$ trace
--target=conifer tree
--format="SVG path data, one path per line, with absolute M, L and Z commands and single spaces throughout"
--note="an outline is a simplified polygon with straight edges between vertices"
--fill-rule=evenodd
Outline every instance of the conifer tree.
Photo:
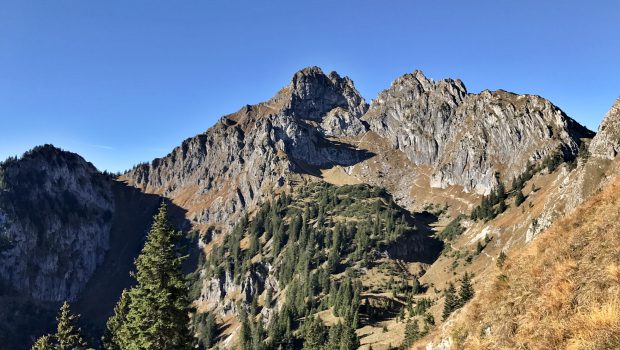
M 54 350 L 55 348 L 52 343 L 51 336 L 49 335 L 44 335 L 37 339 L 37 340 L 32 347 L 31 350 Z
M 471 282 L 471 277 L 466 271 L 462 279 L 460 288 L 459 293 L 459 306 L 463 305 L 468 301 L 472 299 L 475 293 Z
M 325 348 L 327 350 L 339 350 L 342 336 L 342 332 L 343 328 L 342 324 L 340 322 L 329 328 L 329 335 L 328 342 Z
M 216 322 L 215 317 L 212 312 L 204 312 L 202 313 L 198 313 L 194 315 L 194 320 L 195 332 L 198 343 L 204 347 L 204 349 L 208 349 L 215 345 L 215 340 L 217 336 L 217 331 L 218 331 Z
M 498 254 L 497 262 L 496 262 L 498 267 L 500 268 L 503 267 L 504 264 L 507 257 L 507 255 L 503 252 L 505 251 L 501 251 L 499 255 Z
M 189 319 L 188 315 L 189 309 L 188 290 L 183 278 L 181 270 L 181 265 L 185 257 L 181 255 L 177 244 L 181 234 L 174 230 L 167 220 L 167 205 L 163 202 L 148 235 L 145 245 L 135 263 L 136 269 L 134 276 L 138 282 L 128 293 L 129 302 L 127 315 L 125 321 L 118 331 L 119 344 L 123 350 L 178 350 L 191 349 L 192 339 L 188 326 Z
M 503 182 L 499 181 L 497 191 L 497 197 L 499 201 L 503 201 L 507 197 L 506 190 L 505 186 Z
M 81 331 L 75 324 L 79 316 L 71 313 L 68 303 L 65 301 L 61 307 L 57 321 L 58 323 L 56 336 L 54 336 L 56 345 L 54 348 L 57 350 L 86 350 L 88 347 L 81 335 Z
M 102 345 L 104 350 L 122 350 L 121 343 L 121 339 L 119 339 L 119 331 L 122 325 L 125 323 L 129 305 L 129 294 L 127 290 L 123 290 L 120 299 L 114 308 L 114 313 L 108 320 L 106 324 L 106 329 L 102 338 Z
M 522 191 L 520 190 L 519 189 L 516 193 L 515 200 L 515 204 L 517 207 L 521 205 L 525 200 L 525 198 Z
M 420 338 L 421 334 L 419 329 L 419 325 L 417 320 L 413 321 L 409 320 L 406 325 L 405 330 L 405 338 L 403 342 L 403 348 L 407 348 L 413 344 L 416 340 Z
M 480 254 L 483 250 L 485 247 L 479 240 L 477 243 L 476 250 L 476 254 Z
M 352 327 L 348 324 L 344 324 L 342 327 L 340 345 L 340 350 L 353 350 L 357 349 L 360 345 L 359 338 Z
M 38 339 L 30 350 L 85 350 L 89 349 L 81 335 L 81 331 L 75 324 L 79 316 L 71 313 L 69 305 L 65 300 L 59 311 L 57 318 L 57 332 L 53 335 L 44 335 Z
M 263 325 L 261 321 L 259 321 L 254 323 L 253 322 L 253 326 L 251 330 L 252 347 L 250 348 L 253 350 L 262 350 L 264 347 L 263 340 L 264 342 L 265 329 L 264 331 Z
M 203 340 L 203 344 L 205 348 L 209 348 L 214 345 L 217 333 L 217 327 L 213 313 L 209 313 L 206 319 L 204 328 L 204 332 L 202 336 Z
M 505 201 L 505 200 L 502 199 L 499 203 L 498 208 L 498 214 L 501 213 L 502 213 L 507 210 L 508 207 Z
M 458 308 L 459 301 L 456 295 L 456 290 L 453 284 L 450 283 L 444 294 L 444 308 L 442 314 L 443 320 L 446 320 L 452 312 Z
M 310 316 L 304 324 L 303 333 L 304 340 L 303 343 L 303 350 L 315 350 L 322 349 L 326 338 L 328 334 L 327 329 L 320 320 Z
M 414 277 L 412 285 L 412 294 L 419 294 L 421 291 L 421 287 L 420 283 L 418 279 Z

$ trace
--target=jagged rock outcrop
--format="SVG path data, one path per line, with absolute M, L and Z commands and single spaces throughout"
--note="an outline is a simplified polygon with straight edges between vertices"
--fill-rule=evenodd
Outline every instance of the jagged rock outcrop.
M 566 157 L 575 157 L 581 138 L 591 138 L 594 134 L 564 114 L 560 109 L 541 97 L 530 95 L 518 95 L 504 91 L 484 91 L 479 94 L 468 94 L 462 81 L 448 79 L 435 82 L 427 78 L 419 71 L 399 78 L 373 102 L 363 119 L 370 124 L 370 129 L 391 142 L 392 146 L 403 151 L 414 164 L 432 166 L 431 186 L 443 188 L 453 185 L 463 186 L 465 190 L 480 193 L 488 193 L 496 184 L 496 172 L 500 174 L 505 182 L 517 176 L 523 171 L 528 161 L 536 161 L 560 151 Z
M 618 98 L 609 111 L 608 111 L 600 125 L 597 135 L 592 141 L 589 148 L 590 156 L 613 160 L 620 151 L 620 98 Z
M 367 106 L 364 100 L 354 86 L 352 80 L 347 77 L 341 78 L 336 72 L 332 72 L 328 75 L 323 74 L 320 68 L 316 67 L 308 67 L 298 72 L 294 75 L 290 84 L 284 89 L 288 91 L 287 102 L 283 113 L 297 118 L 318 121 L 322 121 L 325 114 L 331 111 L 335 108 L 339 107 L 347 111 L 356 116 L 360 116 L 366 111 Z
M 309 67 L 295 74 L 290 84 L 268 101 L 254 106 L 246 106 L 236 113 L 224 117 L 205 133 L 186 140 L 167 156 L 139 166 L 128 172 L 124 177 L 128 183 L 149 192 L 172 198 L 178 203 L 189 210 L 189 218 L 196 223 L 230 228 L 239 214 L 245 211 L 288 185 L 291 173 L 315 173 L 319 167 L 354 164 L 368 155 L 353 148 L 327 139 L 326 135 L 343 135 L 359 133 L 366 129 L 359 119 L 368 107 L 349 79 L 338 76 L 335 72 L 325 75 L 319 68 Z
M 9 159 L 0 165 L 0 250 L 0 279 L 6 290 L 41 301 L 59 301 L 75 299 L 103 260 L 108 244 L 108 240 L 114 206 L 110 190 L 110 180 L 93 166 L 76 154 L 62 151 L 47 144 L 29 151 L 20 159 Z
M 620 164 L 614 160 L 620 148 L 620 98 L 618 98 L 604 117 L 597 133 L 591 141 L 586 153 L 579 158 L 577 168 L 572 171 L 563 170 L 545 204 L 545 208 L 535 222 L 530 227 L 525 240 L 530 241 L 538 234 L 550 226 L 557 218 L 569 214 L 582 203 L 620 173 Z

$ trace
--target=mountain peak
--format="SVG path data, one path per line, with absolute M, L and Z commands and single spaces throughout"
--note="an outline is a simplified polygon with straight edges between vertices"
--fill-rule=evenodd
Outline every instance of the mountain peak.
M 334 71 L 327 75 L 318 67 L 317 66 L 307 67 L 295 73 L 289 86 L 290 96 L 289 112 L 295 117 L 302 119 L 320 121 L 326 113 L 337 107 L 342 108 L 359 118 L 367 109 L 367 104 L 355 87 L 353 81 L 347 77 L 341 77 L 338 73 Z
M 42 162 L 51 163 L 56 165 L 61 163 L 74 165 L 83 164 L 96 171 L 95 167 L 90 163 L 85 160 L 79 155 L 72 152 L 66 151 L 51 144 L 44 144 L 42 145 L 38 145 L 27 151 L 20 157 L 11 157 L 0 163 L 0 166 L 8 167 L 17 163 L 33 162 L 39 164 Z

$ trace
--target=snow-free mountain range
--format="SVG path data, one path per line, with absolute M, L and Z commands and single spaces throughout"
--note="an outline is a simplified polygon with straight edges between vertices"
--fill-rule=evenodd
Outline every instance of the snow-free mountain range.
M 56 310 L 65 299 L 81 315 L 83 328 L 95 345 L 122 291 L 133 284 L 130 272 L 158 206 L 166 200 L 173 225 L 186 234 L 188 283 L 193 291 L 193 313 L 188 321 L 200 346 L 210 346 L 200 342 L 200 313 L 214 314 L 218 331 L 215 345 L 225 348 L 236 348 L 240 325 L 237 318 L 241 310 L 259 306 L 255 319 L 267 326 L 286 301 L 288 283 L 282 282 L 283 261 L 276 256 L 272 235 L 259 232 L 259 251 L 251 259 L 249 268 L 212 273 L 208 259 L 229 235 L 238 234 L 243 252 L 251 249 L 250 238 L 238 229 L 240 222 L 253 221 L 268 205 L 288 196 L 279 222 L 286 231 L 295 219 L 291 208 L 297 208 L 309 230 L 324 232 L 362 220 L 352 209 L 375 205 L 378 213 L 393 212 L 407 228 L 392 238 L 378 239 L 367 255 L 343 254 L 339 267 L 325 278 L 336 286 L 350 274 L 360 281 L 362 304 L 389 303 L 390 309 L 377 319 L 365 314 L 356 330 L 362 349 L 387 349 L 392 346 L 433 349 L 456 347 L 486 348 L 477 329 L 459 337 L 459 319 L 469 306 L 442 320 L 445 291 L 450 283 L 459 284 L 465 273 L 472 274 L 476 298 L 483 298 L 498 277 L 498 257 L 505 254 L 508 263 L 525 253 L 548 230 L 556 235 L 545 239 L 563 240 L 554 225 L 576 214 L 583 203 L 610 190 L 620 169 L 620 98 L 613 105 L 596 133 L 579 124 L 550 101 L 537 95 L 521 95 L 502 90 L 470 93 L 459 79 L 432 80 L 418 70 L 399 77 L 368 104 L 349 78 L 311 66 L 294 74 L 289 84 L 266 101 L 224 116 L 205 132 L 189 138 L 165 156 L 137 166 L 119 175 L 104 174 L 79 155 L 48 145 L 38 146 L 18 158 L 10 158 L 0 164 L 0 349 L 28 349 L 36 338 L 54 328 Z M 519 348 L 518 339 L 493 339 L 493 332 L 506 315 L 498 315 L 496 320 L 482 328 L 494 342 L 488 347 Z M 426 331 L 413 342 L 405 337 L 407 319 L 429 320 Z M 312 313 L 329 326 L 338 321 L 327 302 Z M 316 217 L 303 209 L 320 202 L 322 197 L 336 198 L 334 204 Z M 471 216 L 484 199 L 498 197 L 486 217 Z M 395 284 L 415 281 L 423 287 L 415 293 L 395 290 Z M 318 248 L 310 275 L 329 262 Z M 429 303 L 423 314 L 414 314 L 405 305 L 416 304 Z M 601 286 L 606 292 L 620 294 L 620 281 Z M 600 252 L 608 255 L 620 266 L 619 247 Z M 318 305 L 331 297 L 324 290 L 315 296 Z

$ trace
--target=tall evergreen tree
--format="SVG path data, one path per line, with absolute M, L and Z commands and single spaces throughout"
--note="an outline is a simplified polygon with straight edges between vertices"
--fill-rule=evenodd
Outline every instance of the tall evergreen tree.
M 348 324 L 344 324 L 342 327 L 341 337 L 340 344 L 340 350 L 353 350 L 357 349 L 360 345 L 360 340 L 352 326 Z
M 79 315 L 72 314 L 68 303 L 64 302 L 59 311 L 57 318 L 57 330 L 55 335 L 44 335 L 38 339 L 30 350 L 85 350 L 89 349 L 81 334 L 81 330 L 76 326 L 76 322 L 79 317 Z
M 303 350 L 318 350 L 323 348 L 326 339 L 328 335 L 327 329 L 320 320 L 310 316 L 304 324 L 303 333 L 304 340 L 303 345 Z
M 86 350 L 88 347 L 81 335 L 81 331 L 75 324 L 79 316 L 71 313 L 68 302 L 64 302 L 60 309 L 59 315 L 57 319 L 58 324 L 55 339 L 56 344 L 55 349 L 58 350 Z
M 453 284 L 450 283 L 444 294 L 444 308 L 442 314 L 443 320 L 447 319 L 452 312 L 458 308 L 459 301 L 456 295 L 456 290 Z
M 499 181 L 497 189 L 497 197 L 499 201 L 502 201 L 506 199 L 507 195 L 505 186 L 503 182 Z
M 210 348 L 215 344 L 215 340 L 217 335 L 217 327 L 214 315 L 211 313 L 209 313 L 206 318 L 204 327 L 203 328 L 202 341 L 204 348 Z
M 119 330 L 125 322 L 129 308 L 129 294 L 127 290 L 123 290 L 120 299 L 114 308 L 114 313 L 108 320 L 106 324 L 106 329 L 102 338 L 102 345 L 104 350 L 122 350 L 121 343 L 121 339 L 119 339 Z
M 416 320 L 413 321 L 409 320 L 406 325 L 405 330 L 405 338 L 403 342 L 403 348 L 409 348 L 415 341 L 421 337 L 418 321 Z
M 329 335 L 327 344 L 325 347 L 326 350 L 339 350 L 342 338 L 343 328 L 342 324 L 340 322 L 330 327 L 329 331 Z
M 159 212 L 155 215 L 153 224 L 141 253 L 136 260 L 136 271 L 134 275 L 138 283 L 128 292 L 129 302 L 128 310 L 125 321 L 118 331 L 119 344 L 123 350 L 183 350 L 192 348 L 192 338 L 188 326 L 189 319 L 188 314 L 189 310 L 188 289 L 184 281 L 181 270 L 181 265 L 185 257 L 181 255 L 178 246 L 180 233 L 174 230 L 168 221 L 166 204 L 162 203 Z
M 239 348 L 243 350 L 252 350 L 253 343 L 252 340 L 252 327 L 250 322 L 247 316 L 243 310 L 240 316 L 241 325 L 239 333 Z
M 460 306 L 464 305 L 465 303 L 473 298 L 475 292 L 474 291 L 471 281 L 471 277 L 466 271 L 462 279 L 460 288 L 459 293 L 459 302 Z

